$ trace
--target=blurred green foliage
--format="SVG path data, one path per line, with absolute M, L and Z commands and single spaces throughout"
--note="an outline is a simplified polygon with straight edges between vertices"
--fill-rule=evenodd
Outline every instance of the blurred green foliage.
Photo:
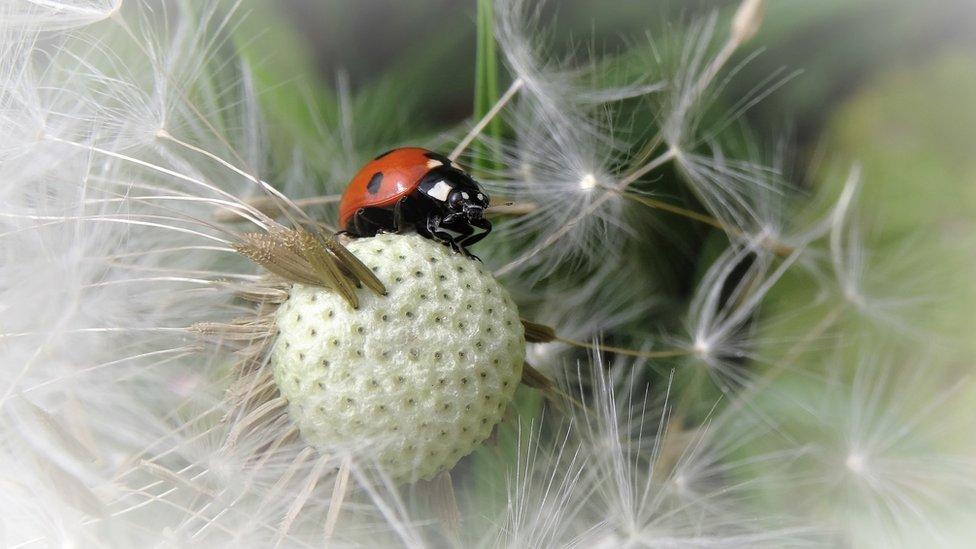
M 830 117 L 826 134 L 835 162 L 858 162 L 864 166 L 866 179 L 863 194 L 866 203 L 871 205 L 872 214 L 883 220 L 886 235 L 892 239 L 909 236 L 921 229 L 953 239 L 972 235 L 976 224 L 976 150 L 972 134 L 976 124 L 976 55 L 953 51 L 939 56 L 921 65 L 900 66 L 890 69 L 864 85 L 855 96 L 834 110 Z
M 976 55 L 970 51 L 949 51 L 924 62 L 892 68 L 862 87 L 857 95 L 834 111 L 825 135 L 834 164 L 858 162 L 863 167 L 864 181 L 861 195 L 867 220 L 874 232 L 874 253 L 878 261 L 901 254 L 912 261 L 928 265 L 915 296 L 919 300 L 921 337 L 943 339 L 945 353 L 937 359 L 958 359 L 958 367 L 968 369 L 976 344 L 971 323 L 976 304 L 976 206 L 976 149 L 971 136 L 976 124 Z

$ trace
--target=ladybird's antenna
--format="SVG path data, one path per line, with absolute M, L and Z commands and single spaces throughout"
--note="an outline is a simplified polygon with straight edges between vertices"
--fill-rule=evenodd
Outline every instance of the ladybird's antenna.
M 447 157 L 453 162 L 457 159 L 471 143 L 485 128 L 491 121 L 496 116 L 524 85 L 524 80 L 521 78 L 516 78 L 505 92 L 494 105 L 465 136 L 455 147 Z

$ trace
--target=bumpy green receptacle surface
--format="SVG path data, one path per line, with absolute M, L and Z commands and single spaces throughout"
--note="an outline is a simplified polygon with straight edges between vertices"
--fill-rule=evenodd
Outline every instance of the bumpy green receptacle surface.
M 486 439 L 502 415 L 520 381 L 525 347 L 523 328 L 516 307 L 506 290 L 477 262 L 454 253 L 445 246 L 414 235 L 383 235 L 352 241 L 348 247 L 388 287 L 387 297 L 360 290 L 360 309 L 354 310 L 334 292 L 295 284 L 288 301 L 281 306 L 276 317 L 280 332 L 270 360 L 280 392 L 289 400 L 289 414 L 307 442 L 327 452 L 352 449 L 399 481 L 425 480 L 450 467 Z

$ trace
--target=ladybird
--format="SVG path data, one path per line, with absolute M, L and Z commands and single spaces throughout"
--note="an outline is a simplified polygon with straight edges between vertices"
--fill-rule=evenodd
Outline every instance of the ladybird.
M 369 237 L 381 232 L 405 232 L 412 229 L 422 236 L 444 243 L 457 252 L 469 255 L 466 248 L 487 236 L 493 227 L 483 215 L 489 204 L 489 197 L 474 179 L 445 156 L 422 148 L 406 147 L 392 150 L 380 155 L 365 165 L 351 180 L 340 201 L 340 229 L 352 237 Z

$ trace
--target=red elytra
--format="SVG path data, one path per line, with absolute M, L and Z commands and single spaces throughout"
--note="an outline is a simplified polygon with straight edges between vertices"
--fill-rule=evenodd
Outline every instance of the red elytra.
M 352 179 L 342 197 L 340 204 L 340 228 L 345 230 L 354 214 L 361 208 L 390 206 L 413 192 L 430 169 L 429 165 L 432 153 L 426 149 L 415 147 L 406 147 L 392 150 L 377 157 L 365 165 Z

